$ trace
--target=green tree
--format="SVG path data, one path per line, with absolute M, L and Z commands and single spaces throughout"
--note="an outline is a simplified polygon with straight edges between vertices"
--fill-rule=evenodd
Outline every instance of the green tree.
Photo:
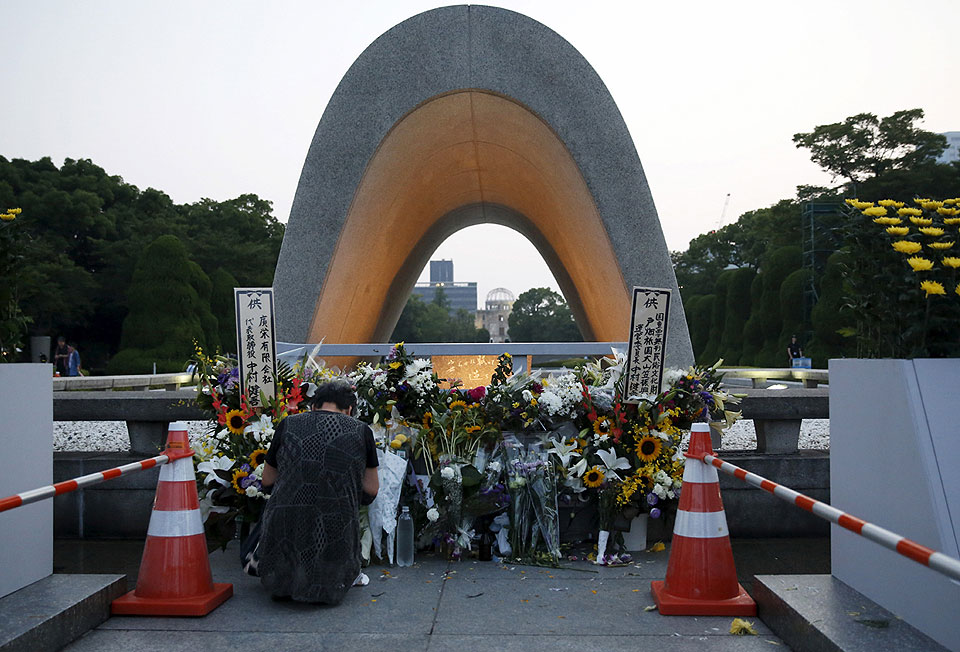
M 451 315 L 448 307 L 450 303 L 440 287 L 431 302 L 424 302 L 420 296 L 413 294 L 409 297 L 390 339 L 394 342 L 487 342 L 490 336 L 484 329 L 476 329 L 473 316 L 466 309 L 459 309 Z
M 752 280 L 750 290 L 750 315 L 744 325 L 742 337 L 742 347 L 740 365 L 745 366 L 756 366 L 764 343 L 763 322 L 763 315 L 758 308 L 763 294 L 764 282 L 764 276 L 758 273 Z
M 733 270 L 726 270 L 717 277 L 714 289 L 714 299 L 709 321 L 709 333 L 706 345 L 699 361 L 704 364 L 713 364 L 722 356 L 721 343 L 726 317 L 727 295 L 732 276 Z
M 736 270 L 731 270 L 729 284 L 727 289 L 723 331 L 720 342 L 720 355 L 728 365 L 742 364 L 741 357 L 743 346 L 743 331 L 751 311 L 751 287 L 756 275 L 756 270 L 749 268 L 741 268 Z
M 758 311 L 763 335 L 764 344 L 754 364 L 765 367 L 776 367 L 783 366 L 783 357 L 780 350 L 780 338 L 783 327 L 783 317 L 781 311 L 780 293 L 781 285 L 786 277 L 801 266 L 802 253 L 799 247 L 791 246 L 773 250 L 766 256 L 759 272 L 764 277 L 763 288 L 759 303 L 753 309 Z
M 113 373 L 149 373 L 155 361 L 158 372 L 179 371 L 193 354 L 195 341 L 207 348 L 203 325 L 211 317 L 208 306 L 202 302 L 194 286 L 197 281 L 197 268 L 192 266 L 184 246 L 175 236 L 167 235 L 157 239 L 145 249 L 137 265 L 129 291 L 130 311 L 123 323 L 121 351 L 111 359 L 108 369 Z
M 850 263 L 850 256 L 847 252 L 837 251 L 828 258 L 820 284 L 818 300 L 812 311 L 811 318 L 813 330 L 813 338 L 804 348 L 805 353 L 810 357 L 815 368 L 826 368 L 830 357 L 851 357 L 856 354 L 855 339 L 848 335 L 853 332 L 854 321 L 852 313 L 846 309 L 843 284 L 843 271 Z
M 909 169 L 934 159 L 942 153 L 947 145 L 946 137 L 918 128 L 917 123 L 923 119 L 924 113 L 922 109 L 915 109 L 898 111 L 882 119 L 871 113 L 863 113 L 848 117 L 842 122 L 817 126 L 811 132 L 794 134 L 793 140 L 797 147 L 808 149 L 812 160 L 834 176 L 842 178 L 856 184 L 868 178 L 882 175 L 893 170 Z
M 695 295 L 684 303 L 684 309 L 688 323 L 692 346 L 696 360 L 701 360 L 702 354 L 706 347 L 710 332 L 709 325 L 715 295 Z
M 518 295 L 509 318 L 509 332 L 511 340 L 517 342 L 549 342 L 582 341 L 582 336 L 575 322 L 569 307 L 561 295 L 549 289 L 540 287 L 530 289 Z
M 780 311 L 782 323 L 781 330 L 777 342 L 780 346 L 780 355 L 778 363 L 772 366 L 788 366 L 788 358 L 786 350 L 792 336 L 796 335 L 806 355 L 806 344 L 803 340 L 804 320 L 804 290 L 809 284 L 812 273 L 810 268 L 801 268 L 795 270 L 786 276 L 780 286 Z
M 227 271 L 219 266 L 210 278 L 212 285 L 212 295 L 210 305 L 211 311 L 217 320 L 218 324 L 220 346 L 222 351 L 236 354 L 237 344 L 236 315 L 234 300 L 234 289 L 239 286 L 235 278 Z

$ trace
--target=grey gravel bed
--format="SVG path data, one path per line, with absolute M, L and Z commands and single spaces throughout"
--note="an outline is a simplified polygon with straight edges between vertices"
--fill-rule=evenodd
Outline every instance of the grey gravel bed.
M 101 452 L 129 450 L 129 440 L 125 423 L 118 421 L 63 421 L 54 423 L 54 451 L 96 451 Z M 809 419 L 802 422 L 799 444 L 800 449 L 829 450 L 829 419 Z M 724 433 L 721 449 L 756 449 L 756 440 L 754 426 L 752 420 L 741 420 Z M 208 421 L 188 421 L 188 429 L 192 442 L 200 437 L 208 427 Z

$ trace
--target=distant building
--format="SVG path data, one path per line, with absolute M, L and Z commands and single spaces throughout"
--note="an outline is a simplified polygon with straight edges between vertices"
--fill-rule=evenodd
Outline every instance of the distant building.
M 942 134 L 947 138 L 948 146 L 946 150 L 938 157 L 937 162 L 942 164 L 960 160 L 960 131 L 955 131 L 953 132 L 946 132 Z
M 509 319 L 515 299 L 513 293 L 504 288 L 495 288 L 487 294 L 484 309 L 478 311 L 475 324 L 477 328 L 484 328 L 490 333 L 490 343 L 501 343 L 509 341 Z
M 462 308 L 474 316 L 477 311 L 477 282 L 454 282 L 453 260 L 438 260 L 430 262 L 430 281 L 426 283 L 416 283 L 411 294 L 419 296 L 427 303 L 434 301 L 438 287 L 443 288 L 443 292 L 448 302 L 451 314 Z

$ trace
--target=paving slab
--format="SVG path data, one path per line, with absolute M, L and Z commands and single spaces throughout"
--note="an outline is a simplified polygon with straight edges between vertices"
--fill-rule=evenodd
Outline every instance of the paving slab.
M 273 601 L 257 580 L 243 575 L 233 543 L 225 553 L 217 551 L 209 556 L 215 581 L 234 583 L 235 596 L 204 618 L 113 617 L 66 648 L 67 652 L 150 650 L 242 649 L 246 651 L 294 649 L 346 649 L 356 643 L 363 649 L 403 652 L 407 650 L 578 650 L 656 650 L 660 652 L 697 649 L 725 651 L 790 650 L 759 618 L 751 618 L 760 636 L 730 636 L 730 617 L 666 617 L 644 608 L 653 604 L 649 581 L 663 578 L 670 552 L 640 553 L 630 565 L 613 568 L 598 567 L 586 561 L 565 561 L 560 569 L 467 560 L 453 563 L 434 555 L 418 555 L 415 566 L 407 568 L 374 564 L 365 570 L 371 581 L 369 586 L 351 589 L 341 606 L 332 607 Z M 796 544 L 770 541 L 744 557 L 745 566 L 755 569 L 779 568 L 779 556 L 787 557 Z M 81 554 L 77 558 L 90 565 L 90 558 Z
M 88 574 L 84 575 L 50 575 L 0 599 L 0 651 L 27 650 L 34 652 L 52 651 L 60 648 L 108 618 L 110 602 L 124 593 L 126 586 L 125 578 L 121 575 Z
M 758 575 L 753 585 L 760 615 L 775 632 L 796 649 L 813 652 L 947 652 L 946 649 L 907 623 L 831 575 Z M 943 618 L 956 618 L 956 609 L 953 613 L 943 612 Z

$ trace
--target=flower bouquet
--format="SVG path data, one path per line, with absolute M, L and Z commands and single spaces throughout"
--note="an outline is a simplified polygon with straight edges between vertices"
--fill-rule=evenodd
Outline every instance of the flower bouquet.
M 510 530 L 509 537 L 513 557 L 531 563 L 557 566 L 560 556 L 559 519 L 557 503 L 557 485 L 552 464 L 547 453 L 537 444 L 527 447 L 511 436 L 504 439 L 503 456 L 510 497 Z

